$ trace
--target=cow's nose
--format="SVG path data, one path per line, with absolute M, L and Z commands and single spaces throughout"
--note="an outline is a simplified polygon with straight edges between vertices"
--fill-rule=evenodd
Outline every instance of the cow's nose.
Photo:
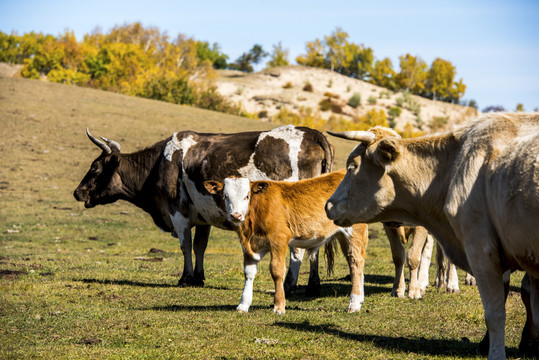
M 76 189 L 73 193 L 73 195 L 77 201 L 81 201 L 80 197 L 77 190 Z
M 333 220 L 335 219 L 334 216 L 333 212 L 334 208 L 334 205 L 332 201 L 327 201 L 325 207 L 326 215 L 327 215 L 329 219 Z
M 242 214 L 235 212 L 236 213 L 232 213 L 231 216 L 233 218 L 237 220 L 241 221 L 243 218 Z

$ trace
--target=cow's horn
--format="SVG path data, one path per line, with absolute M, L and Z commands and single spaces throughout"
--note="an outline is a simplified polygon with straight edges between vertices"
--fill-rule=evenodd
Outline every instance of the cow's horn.
M 119 143 L 113 140 L 111 140 L 102 136 L 101 137 L 102 141 L 103 140 L 110 146 L 111 150 L 115 150 L 118 152 L 122 151 L 121 150 L 121 147 Z
M 376 137 L 375 134 L 369 131 L 349 131 L 339 132 L 327 131 L 330 135 L 350 140 L 354 140 L 362 142 L 370 143 L 374 141 L 375 137 Z
M 111 154 L 112 152 L 112 151 L 109 145 L 108 145 L 91 135 L 88 128 L 86 130 L 87 135 L 91 141 L 105 152 L 108 154 Z

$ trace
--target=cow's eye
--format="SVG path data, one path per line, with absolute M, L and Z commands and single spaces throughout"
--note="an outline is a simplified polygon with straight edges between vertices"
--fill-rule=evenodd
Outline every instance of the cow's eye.
M 347 170 L 348 172 L 352 172 L 356 170 L 357 169 L 357 165 L 353 163 L 352 163 L 348 165 Z
M 249 200 L 250 198 L 250 197 L 248 194 L 245 198 L 245 200 Z

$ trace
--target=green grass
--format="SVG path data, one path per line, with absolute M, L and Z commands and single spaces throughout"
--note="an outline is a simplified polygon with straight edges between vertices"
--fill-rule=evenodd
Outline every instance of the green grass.
M 448 294 L 429 288 L 423 300 L 398 299 L 390 297 L 393 269 L 388 243 L 379 224 L 372 226 L 366 266 L 366 300 L 360 313 L 346 314 L 350 283 L 342 279 L 348 272 L 343 256 L 338 257 L 335 275 L 326 277 L 324 260 L 321 268 L 323 295 L 316 299 L 303 297 L 300 291 L 287 300 L 287 313 L 279 317 L 271 312 L 273 282 L 269 274 L 267 257 L 261 263 L 256 281 L 253 304 L 248 314 L 236 313 L 243 285 L 241 249 L 234 234 L 216 229 L 212 232 L 205 260 L 206 284 L 204 288 L 175 288 L 183 260 L 177 239 L 159 231 L 146 213 L 124 202 L 86 210 L 71 194 L 99 151 L 86 137 L 84 130 L 88 126 L 93 133 L 119 141 L 126 153 L 152 144 L 176 131 L 190 129 L 199 131 L 230 132 L 269 128 L 267 123 L 190 108 L 92 90 L 28 80 L 0 78 L 0 274 L 0 359 L 141 359 L 212 358 L 235 359 L 284 358 L 313 359 L 358 358 L 363 359 L 474 358 L 476 346 L 485 331 L 481 302 L 476 288 L 461 285 L 461 294 Z M 524 321 L 524 310 L 518 291 L 521 273 L 513 275 L 513 285 L 507 306 L 506 346 L 510 357 L 515 355 Z M 355 144 L 332 138 L 337 154 L 337 168 L 344 166 L 345 157 Z M 307 280 L 308 267 L 304 265 L 299 283 L 304 286 Z M 152 247 L 163 252 L 150 253 Z

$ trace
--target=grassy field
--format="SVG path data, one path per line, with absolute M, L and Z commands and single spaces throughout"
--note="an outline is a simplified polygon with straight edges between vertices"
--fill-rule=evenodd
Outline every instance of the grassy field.
M 248 314 L 235 313 L 243 285 L 242 256 L 238 241 L 233 233 L 213 229 L 205 261 L 207 279 L 205 288 L 175 288 L 183 261 L 178 241 L 157 229 L 148 215 L 125 201 L 88 210 L 74 200 L 72 193 L 100 150 L 87 139 L 84 131 L 87 125 L 96 136 L 102 135 L 120 142 L 126 153 L 154 143 L 176 131 L 190 129 L 198 131 L 229 132 L 271 128 L 270 124 L 201 110 L 93 90 L 29 80 L 0 78 L 0 358 L 5 359 L 199 359 L 243 359 L 247 358 L 312 359 L 355 358 L 365 359 L 472 358 L 485 330 L 483 311 L 477 289 L 461 284 L 461 294 L 447 294 L 429 287 L 423 300 L 398 299 L 390 297 L 393 269 L 388 243 L 380 225 L 371 226 L 366 271 L 366 297 L 361 313 L 346 314 L 350 283 L 344 280 L 348 270 L 342 256 L 338 257 L 335 275 L 327 278 L 322 260 L 322 296 L 316 299 L 303 297 L 300 291 L 287 300 L 287 313 L 279 317 L 271 312 L 273 282 L 269 274 L 267 257 L 261 263 L 255 285 L 253 306 Z M 522 273 L 515 273 L 507 306 L 506 344 L 510 358 L 515 356 L 526 314 L 518 293 Z M 342 167 L 346 156 L 355 144 L 331 138 L 337 152 L 337 167 Z M 302 269 L 300 284 L 307 283 L 307 266 Z

